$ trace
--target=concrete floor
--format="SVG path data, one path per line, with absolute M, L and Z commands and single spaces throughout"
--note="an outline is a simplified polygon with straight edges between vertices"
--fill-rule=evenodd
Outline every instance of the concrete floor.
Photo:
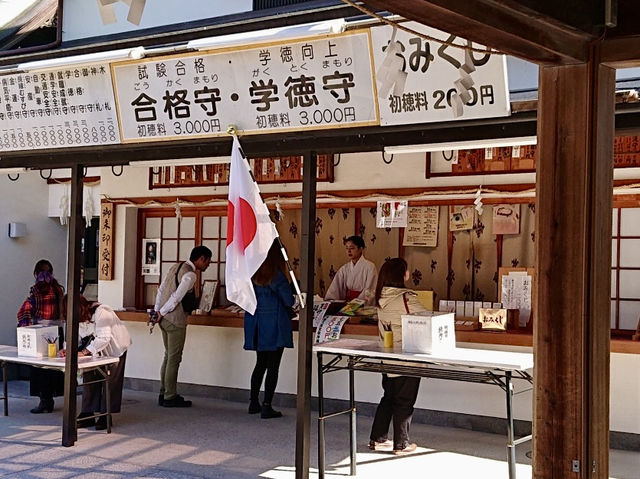
M 96 479 L 136 478 L 161 479 L 214 478 L 237 479 L 257 478 L 294 479 L 295 409 L 283 409 L 284 418 L 266 420 L 247 414 L 245 404 L 193 396 L 194 407 L 190 409 L 170 409 L 157 407 L 157 394 L 125 390 L 123 412 L 114 416 L 113 433 L 81 428 L 76 446 L 67 448 L 61 446 L 62 399 L 58 397 L 53 414 L 32 415 L 28 411 L 37 401 L 26 396 L 26 382 L 16 381 L 10 383 L 9 417 L 0 416 L 0 478 L 59 479 L 73 478 Z M 366 447 L 371 417 L 358 417 L 357 479 L 402 477 L 457 478 L 507 478 L 505 438 L 498 435 L 416 424 L 412 426 L 411 437 L 419 446 L 416 453 L 401 458 L 384 452 L 372 452 Z M 327 422 L 327 478 L 349 478 L 348 451 L 348 425 L 346 416 L 333 418 Z M 640 452 L 611 451 L 610 477 L 618 479 L 637 479 L 640 475 Z M 517 451 L 517 478 L 531 478 L 530 444 L 522 444 Z M 317 477 L 316 422 L 312 419 L 311 477 Z

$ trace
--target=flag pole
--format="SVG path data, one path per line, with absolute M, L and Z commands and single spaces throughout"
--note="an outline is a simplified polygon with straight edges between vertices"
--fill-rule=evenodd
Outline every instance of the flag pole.
M 286 252 L 286 248 L 282 242 L 275 226 L 272 222 L 274 228 L 276 231 L 276 238 L 279 244 L 282 255 L 284 259 L 297 296 L 298 296 L 301 308 L 304 309 L 306 304 L 305 297 L 301 291 L 300 287 Z M 231 137 L 237 138 L 237 127 L 234 125 L 229 125 L 226 132 L 233 136 Z M 252 178 L 259 192 L 261 191 L 250 168 L 248 168 Z M 241 147 L 240 148 L 240 153 L 247 162 L 248 160 Z M 267 210 L 269 210 L 260 192 L 260 198 Z

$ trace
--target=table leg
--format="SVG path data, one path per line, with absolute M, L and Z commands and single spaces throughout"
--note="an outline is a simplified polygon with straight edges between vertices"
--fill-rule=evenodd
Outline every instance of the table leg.
M 110 367 L 106 365 L 105 386 L 105 392 L 106 396 L 105 396 L 107 419 L 107 433 L 111 433 L 111 425 L 112 421 L 111 414 L 111 409 L 110 386 Z
M 511 379 L 511 371 L 504 372 L 505 373 L 507 422 L 507 459 L 508 463 L 509 479 L 515 479 L 516 475 L 516 462 L 515 451 L 514 436 L 513 413 L 512 405 L 513 393 L 513 385 Z
M 356 415 L 355 396 L 354 373 L 353 369 L 349 369 L 349 397 L 351 414 L 350 412 L 350 475 L 355 476 L 356 474 L 356 450 L 357 446 L 356 431 Z
M 3 361 L 2 364 L 3 386 L 4 413 L 4 416 L 8 416 L 8 396 L 7 373 L 7 365 L 6 361 Z
M 325 473 L 325 439 L 324 416 L 323 378 L 323 354 L 320 352 L 317 353 L 318 381 L 318 471 L 319 471 L 318 475 L 319 479 L 324 479 Z

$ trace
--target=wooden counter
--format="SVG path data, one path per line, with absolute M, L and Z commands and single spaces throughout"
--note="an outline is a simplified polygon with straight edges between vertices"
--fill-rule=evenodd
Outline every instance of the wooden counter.
M 456 330 L 456 338 L 457 342 L 533 347 L 533 335 L 528 332 L 511 331 L 505 332 L 471 331 Z M 220 308 L 207 315 L 188 315 L 188 324 L 192 325 L 243 328 L 243 313 L 233 313 Z M 378 328 L 376 324 L 361 324 L 359 318 L 350 318 L 343 328 L 342 334 L 347 335 L 378 336 Z M 633 354 L 640 354 L 640 341 L 634 341 L 627 339 L 611 339 L 611 352 Z M 116 311 L 118 317 L 124 321 L 147 323 L 148 319 L 148 313 L 140 311 Z M 298 321 L 293 321 L 293 330 L 298 331 Z

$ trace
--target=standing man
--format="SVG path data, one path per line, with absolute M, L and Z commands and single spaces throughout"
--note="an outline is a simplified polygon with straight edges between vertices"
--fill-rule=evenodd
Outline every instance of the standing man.
M 365 247 L 365 243 L 362 237 L 358 236 L 352 236 L 346 239 L 345 246 L 347 254 L 350 261 L 342 266 L 338 271 L 331 284 L 324 298 L 349 301 L 355 298 L 359 298 L 365 300 L 367 305 L 373 305 L 375 298 L 375 291 L 377 280 L 377 270 L 374 263 L 364 258 L 363 251 Z
M 177 378 L 186 336 L 187 316 L 195 306 L 195 296 L 196 270 L 205 271 L 211 262 L 212 251 L 204 246 L 197 246 L 192 250 L 188 261 L 178 263 L 169 269 L 158 290 L 154 308 L 156 312 L 155 322 L 160 324 L 165 351 L 160 373 L 161 377 L 161 385 L 158 405 L 166 407 L 190 407 L 193 403 L 177 394 Z

